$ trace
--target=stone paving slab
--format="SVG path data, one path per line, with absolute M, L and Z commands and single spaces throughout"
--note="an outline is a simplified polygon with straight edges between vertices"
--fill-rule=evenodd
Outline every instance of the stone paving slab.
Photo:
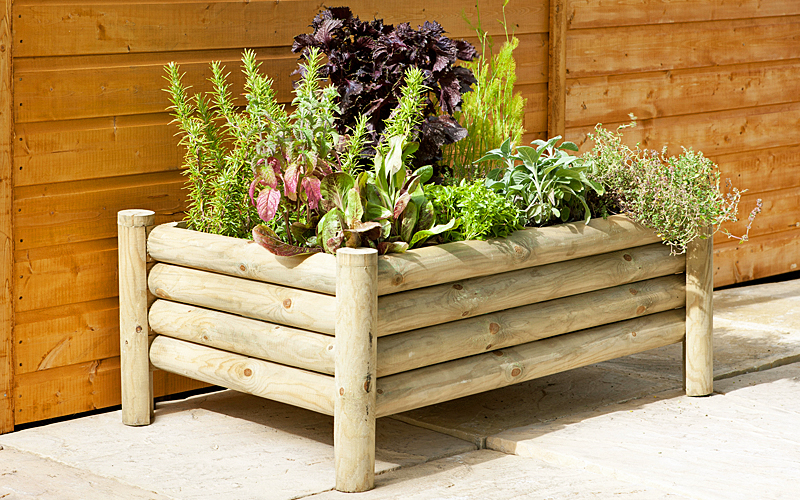
M 619 499 L 624 500 L 678 500 L 686 497 L 661 491 L 657 488 L 638 485 L 583 470 L 553 466 L 539 460 L 523 458 L 487 450 L 481 450 L 437 460 L 411 468 L 394 470 L 376 477 L 376 489 L 360 494 L 348 494 L 331 491 L 306 497 L 306 500 L 433 500 L 445 499 L 454 500 L 495 500 L 518 499 L 557 500 Z
M 546 461 L 557 466 L 582 469 L 638 484 L 654 486 L 692 498 L 718 500 L 797 499 L 800 477 L 800 402 L 785 400 L 800 394 L 800 364 L 792 364 L 765 372 L 745 375 L 720 382 L 722 393 L 703 398 L 689 398 L 676 390 L 547 422 L 506 431 L 487 439 L 487 446 L 492 449 Z
M 223 499 L 289 499 L 331 489 L 334 485 L 333 422 L 331 417 L 229 390 L 157 406 L 155 423 L 145 427 L 130 427 L 122 425 L 119 411 L 53 424 L 0 436 L 0 444 L 40 455 L 106 478 L 110 478 L 183 500 L 216 498 Z M 379 419 L 377 427 L 376 471 L 410 466 L 438 458 L 474 450 L 475 446 L 465 441 L 390 419 Z
M 93 499 L 116 500 L 169 500 L 173 498 L 111 479 L 98 476 L 86 471 L 5 446 L 0 452 L 0 499 L 7 500 L 82 500 Z

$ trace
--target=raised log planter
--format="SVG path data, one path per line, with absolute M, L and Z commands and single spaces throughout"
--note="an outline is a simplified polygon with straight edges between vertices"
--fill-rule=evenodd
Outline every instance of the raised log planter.
M 711 322 L 712 267 L 710 238 L 693 244 L 685 256 L 673 256 L 652 232 L 622 217 L 520 231 L 503 240 L 453 243 L 380 257 L 371 249 L 342 249 L 336 256 L 321 254 L 298 258 L 278 258 L 252 242 L 182 229 L 177 223 L 153 227 L 153 212 L 130 209 L 119 213 L 120 293 L 123 423 L 147 426 L 153 417 L 151 367 L 334 416 L 334 441 L 337 490 L 355 492 L 374 487 L 375 418 L 390 415 L 682 341 L 686 394 L 698 396 L 712 393 Z

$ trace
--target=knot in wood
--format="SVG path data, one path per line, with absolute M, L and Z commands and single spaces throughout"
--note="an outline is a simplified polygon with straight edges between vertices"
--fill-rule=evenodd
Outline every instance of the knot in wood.
M 252 370 L 250 368 L 246 368 L 244 371 L 244 375 L 248 377 L 252 375 Z
M 639 306 L 636 311 L 636 314 L 639 315 L 643 314 L 646 310 L 646 307 L 644 306 Z
M 334 345 L 333 344 L 329 344 L 331 345 L 328 345 L 327 350 L 329 350 L 329 351 L 334 349 Z
M 638 334 L 634 331 L 632 331 L 631 334 L 632 337 L 636 337 L 637 335 Z
M 470 315 L 470 311 L 463 311 L 461 315 L 462 317 L 466 317 Z
M 515 367 L 511 372 L 511 376 L 514 377 L 516 377 L 520 375 L 522 371 L 520 370 L 522 369 L 518 368 Z
M 463 289 L 463 285 L 457 283 L 453 285 L 453 288 L 456 290 L 461 290 Z
M 632 256 L 628 254 L 624 254 L 623 256 L 624 260 L 628 261 L 628 262 L 632 261 Z
M 382 394 L 385 392 L 381 389 L 377 389 L 376 393 L 377 391 L 377 394 L 383 395 Z
M 492 322 L 489 326 L 489 330 L 490 334 L 494 335 L 498 333 L 500 329 L 500 325 L 497 323 Z
M 284 308 L 289 309 L 292 305 L 292 300 L 287 298 L 282 303 Z
M 339 391 L 339 395 L 342 396 L 344 396 L 345 391 L 343 390 L 345 389 L 340 387 Z
M 141 326 L 137 326 L 135 330 L 136 330 L 136 333 L 140 333 L 142 332 L 142 328 Z
M 370 392 L 370 381 L 368 378 L 364 383 L 364 389 L 366 393 Z
M 503 351 L 499 350 L 495 351 L 492 353 L 498 357 L 503 356 Z
M 485 350 L 488 350 L 486 351 L 490 350 L 493 346 L 494 345 L 490 344 L 486 346 Z
M 245 272 L 247 268 L 246 267 L 244 264 L 241 264 L 239 267 L 240 271 Z
M 638 290 L 634 288 L 630 288 L 629 291 L 632 295 L 637 295 L 639 291 Z
M 391 285 L 397 286 L 403 283 L 404 282 L 404 278 L 402 274 L 395 274 L 392 279 L 391 283 L 393 284 Z
M 513 248 L 514 252 L 518 255 L 522 255 L 524 253 L 524 249 L 520 246 L 518 245 L 514 245 Z

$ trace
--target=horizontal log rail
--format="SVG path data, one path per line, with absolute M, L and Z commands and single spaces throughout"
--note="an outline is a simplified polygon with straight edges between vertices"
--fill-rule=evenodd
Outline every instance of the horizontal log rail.
M 685 303 L 684 275 L 680 274 L 634 283 L 516 308 L 500 312 L 379 338 L 377 373 L 381 377 L 559 335 L 683 307 Z
M 386 296 L 379 298 L 378 325 L 378 335 L 383 336 L 444 323 L 553 299 L 681 272 L 685 270 L 685 256 L 670 255 L 670 249 L 661 243 L 644 246 L 499 274 L 469 279 Z
M 149 310 L 149 321 L 151 329 L 158 334 L 260 359 L 332 375 L 334 374 L 334 338 L 327 335 L 275 324 L 191 305 L 164 300 L 157 300 Z
M 158 263 L 151 270 L 148 279 L 149 289 L 156 297 L 232 313 L 248 317 L 332 335 L 334 334 L 336 299 L 332 296 L 204 271 L 166 264 Z
M 380 257 L 378 267 L 378 294 L 385 295 L 480 276 L 501 273 L 644 245 L 661 241 L 652 231 L 634 223 L 623 216 L 612 216 L 606 219 L 593 219 L 588 225 L 580 222 L 542 228 L 529 228 L 514 233 L 507 238 L 485 241 L 457 242 L 411 250 L 403 254 L 394 254 Z M 332 295 L 335 295 L 335 257 L 325 254 L 296 257 L 278 257 L 250 241 L 183 229 L 175 222 L 154 227 L 148 238 L 148 253 L 157 261 Z
M 150 360 L 155 367 L 167 371 L 212 384 L 304 408 L 329 415 L 333 415 L 334 378 L 333 377 L 243 356 L 163 336 L 157 336 L 150 347 Z
M 377 379 L 377 417 L 390 415 L 498 388 L 529 380 L 679 342 L 685 337 L 685 309 L 679 309 L 537 341 L 510 348 L 439 364 Z

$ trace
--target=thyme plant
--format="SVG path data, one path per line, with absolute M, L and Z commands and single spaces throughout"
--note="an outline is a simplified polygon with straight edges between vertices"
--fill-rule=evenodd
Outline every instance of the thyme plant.
M 595 143 L 594 149 L 584 155 L 584 159 L 591 163 L 591 177 L 607 186 L 608 193 L 625 214 L 637 222 L 654 229 L 674 253 L 681 254 L 692 240 L 705 237 L 705 228 L 712 227 L 712 233 L 718 231 L 722 223 L 737 221 L 738 205 L 743 192 L 734 187 L 724 194 L 720 191 L 720 173 L 716 166 L 701 153 L 684 148 L 680 156 L 668 156 L 665 150 L 655 151 L 626 146 L 619 131 L 612 132 L 598 125 L 590 137 Z M 722 229 L 729 236 L 745 241 L 754 218 L 760 210 L 762 200 L 758 200 L 756 208 L 751 212 L 746 232 L 743 236 L 734 236 Z

